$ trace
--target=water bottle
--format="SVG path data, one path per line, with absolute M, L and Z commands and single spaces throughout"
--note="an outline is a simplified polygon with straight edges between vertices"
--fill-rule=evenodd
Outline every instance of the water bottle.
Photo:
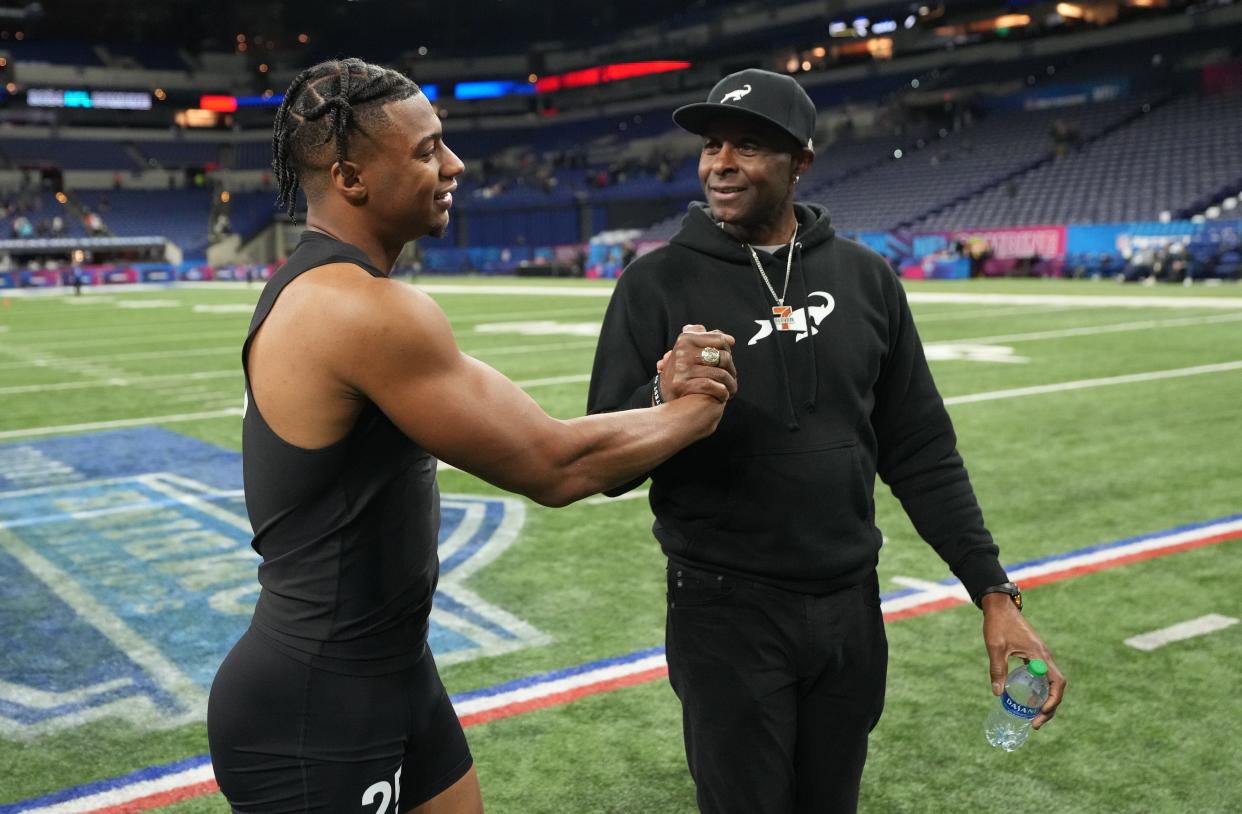
M 1026 740 L 1029 735 L 1032 721 L 1048 698 L 1049 692 L 1046 662 L 1033 658 L 1027 663 L 1016 668 L 1008 674 L 1003 692 L 989 714 L 985 724 L 985 734 L 989 743 L 1008 752 L 1018 749 Z

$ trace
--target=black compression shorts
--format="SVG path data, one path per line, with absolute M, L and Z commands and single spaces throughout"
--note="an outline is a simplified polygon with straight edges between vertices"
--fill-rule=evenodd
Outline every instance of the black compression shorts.
M 214 680 L 208 706 L 208 730 L 214 773 L 223 794 L 237 814 L 285 814 L 309 812 L 335 814 L 401 814 L 439 794 L 465 775 L 473 763 L 465 737 L 429 650 L 411 668 L 382 675 L 357 676 L 328 671 L 283 652 L 274 642 L 251 628 L 229 653 Z

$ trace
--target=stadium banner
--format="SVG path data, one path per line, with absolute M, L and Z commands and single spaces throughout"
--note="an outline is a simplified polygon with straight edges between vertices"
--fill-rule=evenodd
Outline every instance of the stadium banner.
M 183 262 L 177 266 L 176 271 L 178 280 L 195 282 L 204 281 L 209 281 L 214 279 L 214 268 L 203 263 Z
M 1066 226 L 1036 226 L 1030 227 L 995 228 L 953 231 L 950 235 L 950 241 L 968 244 L 977 241 L 985 242 L 993 257 L 1001 259 L 1019 259 L 1064 257 L 1066 250 Z
M 130 284 L 139 282 L 139 273 L 135 268 L 129 267 L 114 267 L 100 273 L 98 278 L 101 283 L 106 285 L 117 284 Z
M 61 284 L 61 275 L 58 269 L 43 269 L 41 270 L 29 270 L 16 272 L 19 287 L 53 287 Z
M 1066 250 L 1068 255 L 1108 254 L 1124 257 L 1134 250 L 1176 244 L 1191 246 L 1198 244 L 1214 245 L 1234 242 L 1242 231 L 1242 220 L 1218 220 L 1199 223 L 1186 220 L 1175 220 L 1167 222 L 1134 222 L 1072 226 L 1067 227 Z

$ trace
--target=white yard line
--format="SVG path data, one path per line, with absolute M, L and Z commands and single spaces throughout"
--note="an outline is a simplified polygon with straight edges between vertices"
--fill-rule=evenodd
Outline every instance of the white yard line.
M 66 433 L 107 430 L 112 429 L 215 419 L 228 417 L 240 418 L 244 411 L 239 407 L 232 407 L 212 411 L 81 423 L 77 424 L 59 425 L 0 431 L 0 440 L 12 438 L 23 438 Z
M 1242 360 L 1223 363 L 1149 372 L 1063 382 L 1054 384 L 999 390 L 944 398 L 945 405 L 955 405 L 998 400 L 1124 384 L 1136 383 L 1190 376 L 1242 370 Z
M 30 394 L 57 391 L 88 389 L 104 387 L 118 387 L 141 386 L 161 382 L 180 382 L 235 377 L 240 379 L 243 373 L 238 366 L 228 370 L 146 376 L 132 376 L 94 379 L 83 381 L 22 385 L 0 388 L 0 395 Z
M 230 345 L 182 350 L 151 351 L 92 356 L 88 355 L 75 356 L 71 359 L 65 359 L 40 357 L 38 347 L 30 352 L 31 360 L 25 361 L 0 363 L 0 369 L 11 369 L 34 366 L 54 368 L 74 363 L 89 363 L 93 364 L 126 361 L 218 355 L 226 353 L 234 353 L 240 359 L 241 342 Z M 45 364 L 39 365 L 40 360 Z
M 966 343 L 985 344 L 1006 342 L 1033 341 L 1126 332 L 1216 324 L 1242 321 L 1242 313 L 1207 316 L 1188 317 L 1159 320 L 1149 320 L 1032 332 L 966 338 L 948 341 L 950 343 Z M 940 341 L 931 344 L 946 344 Z
M 163 345 L 174 345 L 182 343 L 205 343 L 209 340 L 213 343 L 235 338 L 239 351 L 246 332 L 239 330 L 216 330 L 204 332 L 190 332 L 182 330 L 176 325 L 149 326 L 138 333 L 130 333 L 120 336 L 110 336 L 84 331 L 80 338 L 27 344 L 31 338 L 27 334 L 15 338 L 17 342 L 23 343 L 21 350 L 36 354 L 42 351 L 69 348 L 79 349 L 85 344 L 121 345 L 148 344 L 157 341 Z
M 925 314 L 915 313 L 915 320 L 916 324 L 935 321 L 951 321 L 963 319 L 988 318 L 1018 315 L 1026 316 L 1047 313 L 1063 313 L 1066 309 L 1062 306 L 1035 307 L 1031 306 L 1019 306 L 1000 308 L 986 308 L 974 310 L 962 310 L 956 309 L 941 310 Z
M 943 399 L 946 405 L 966 404 L 1101 387 L 1242 370 L 1242 360 L 1223 363 L 1088 379 L 954 396 Z M 241 408 L 225 408 L 219 410 L 196 413 L 73 424 L 0 431 L 0 439 L 26 437 L 200 420 L 243 415 Z M 589 373 L 518 381 L 518 386 L 525 388 L 583 383 L 590 381 Z M 235 372 L 222 370 L 221 374 Z
M 1220 631 L 1238 623 L 1238 619 L 1215 614 L 1210 614 L 1168 627 L 1125 639 L 1125 644 L 1135 649 L 1149 652 L 1172 643 Z
M 1104 295 L 1000 294 L 957 292 L 923 292 L 918 291 L 908 293 L 908 300 L 912 303 L 941 304 L 978 304 L 1084 307 L 1162 308 L 1196 308 L 1233 310 L 1242 309 L 1242 297 L 1193 297 Z

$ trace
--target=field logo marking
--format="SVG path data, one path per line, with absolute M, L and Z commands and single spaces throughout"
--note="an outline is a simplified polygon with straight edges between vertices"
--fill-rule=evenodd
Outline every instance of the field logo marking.
M 250 548 L 251 533 L 240 485 L 240 455 L 165 430 L 143 429 L 0 446 L 0 612 L 0 736 L 27 739 L 105 718 L 119 718 L 145 729 L 162 729 L 204 720 L 208 688 L 223 657 L 247 627 L 258 595 L 257 556 Z M 428 635 L 439 660 L 449 664 L 547 642 L 547 636 L 505 609 L 489 604 L 465 586 L 468 577 L 487 565 L 517 540 L 525 519 L 526 503 L 516 498 L 448 494 L 441 497 L 441 575 Z

